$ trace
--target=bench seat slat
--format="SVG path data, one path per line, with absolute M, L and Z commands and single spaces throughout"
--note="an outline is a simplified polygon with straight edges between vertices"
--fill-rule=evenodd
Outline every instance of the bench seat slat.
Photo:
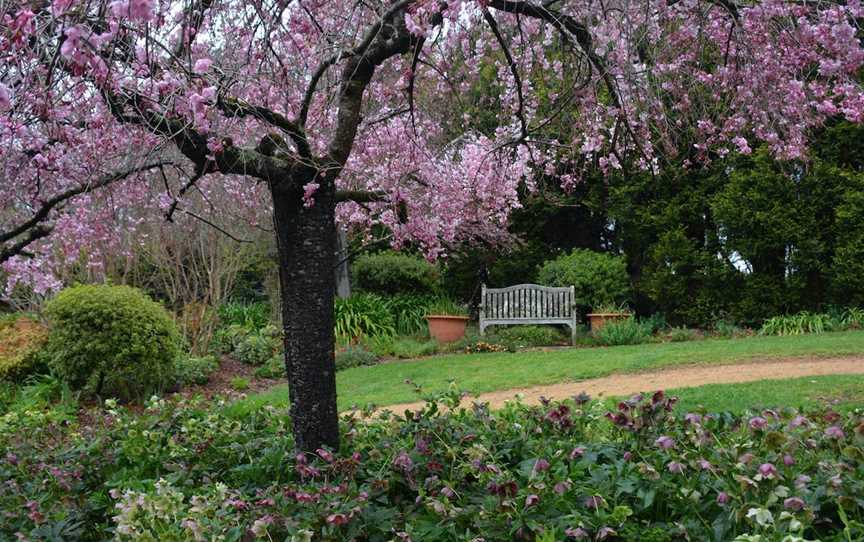
M 575 309 L 575 287 L 550 287 L 533 284 L 520 284 L 503 288 L 488 288 L 482 284 L 480 315 L 480 334 L 484 334 L 487 327 L 491 325 L 530 324 L 561 324 L 569 326 L 575 342 L 577 313 Z

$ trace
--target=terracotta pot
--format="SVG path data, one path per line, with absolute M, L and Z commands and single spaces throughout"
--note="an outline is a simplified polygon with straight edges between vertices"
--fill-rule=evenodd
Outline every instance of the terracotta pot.
M 469 318 L 464 316 L 438 315 L 429 315 L 425 317 L 428 323 L 430 336 L 439 342 L 444 343 L 454 342 L 464 337 Z
M 625 320 L 632 315 L 628 313 L 590 313 L 586 316 L 589 316 L 591 332 L 595 332 L 604 327 L 607 323 Z

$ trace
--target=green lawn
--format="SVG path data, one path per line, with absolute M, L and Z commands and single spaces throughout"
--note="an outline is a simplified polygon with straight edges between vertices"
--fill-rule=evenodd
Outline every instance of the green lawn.
M 693 411 L 703 407 L 709 412 L 718 412 L 727 411 L 739 413 L 748 409 L 774 408 L 783 407 L 806 408 L 828 406 L 840 410 L 845 410 L 857 407 L 864 407 L 864 375 L 833 375 L 780 380 L 772 380 L 735 384 L 714 384 L 691 388 L 673 389 L 666 393 L 679 397 L 678 409 L 682 411 Z
M 475 393 L 595 378 L 615 372 L 633 372 L 685 364 L 731 363 L 756 358 L 774 358 L 804 356 L 838 356 L 864 353 L 864 331 L 855 331 L 788 337 L 756 337 L 726 340 L 710 340 L 601 348 L 565 349 L 542 352 L 533 352 L 438 356 L 415 361 L 393 362 L 370 367 L 360 367 L 339 372 L 337 376 L 340 410 L 374 403 L 380 406 L 416 401 L 418 397 L 406 380 L 421 385 L 424 393 L 442 392 L 452 380 L 463 390 Z M 287 386 L 280 386 L 235 403 L 229 408 L 236 413 L 250 412 L 266 405 L 281 407 L 288 404 Z

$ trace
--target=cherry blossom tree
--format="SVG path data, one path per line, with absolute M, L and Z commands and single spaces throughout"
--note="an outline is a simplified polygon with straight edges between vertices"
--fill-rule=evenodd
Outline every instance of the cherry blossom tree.
M 626 0 L 620 3 L 583 0 L 251 0 L 0 0 L 0 165 L 1 169 L 0 260 L 12 284 L 27 280 L 38 289 L 52 289 L 51 257 L 99 259 L 89 248 L 96 239 L 102 247 L 146 212 L 171 221 L 191 192 L 231 189 L 238 208 L 271 206 L 279 253 L 286 360 L 296 444 L 302 450 L 338 445 L 333 328 L 335 221 L 357 228 L 388 226 L 395 246 L 414 242 L 432 258 L 465 239 L 500 240 L 510 211 L 519 206 L 518 189 L 536 174 L 556 173 L 566 186 L 578 182 L 583 168 L 658 170 L 669 157 L 684 156 L 694 166 L 763 141 L 780 158 L 805 158 L 807 133 L 829 117 L 864 118 L 864 98 L 859 77 L 864 59 L 857 22 L 864 14 L 858 0 L 794 2 L 775 0 Z M 578 166 L 560 172 L 557 159 L 563 153 L 579 157 Z M 462 105 L 478 93 L 484 96 L 482 112 Z

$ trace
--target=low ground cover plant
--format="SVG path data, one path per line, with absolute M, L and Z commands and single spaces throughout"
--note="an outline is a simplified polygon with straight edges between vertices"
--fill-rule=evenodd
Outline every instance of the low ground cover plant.
M 199 357 L 193 356 L 180 356 L 175 364 L 175 370 L 177 385 L 180 387 L 192 385 L 205 385 L 210 379 L 211 375 L 219 369 L 219 362 L 215 356 L 208 355 Z
M 859 410 L 842 415 L 831 411 L 766 410 L 738 416 L 700 412 L 674 414 L 675 399 L 659 394 L 629 398 L 612 409 L 586 398 L 529 408 L 515 404 L 494 413 L 481 406 L 444 414 L 440 406 L 455 404 L 459 393 L 453 390 L 421 412 L 375 420 L 343 419 L 344 450 L 295 454 L 285 411 L 269 408 L 238 418 L 226 416 L 212 402 L 151 400 L 144 411 L 136 414 L 110 401 L 81 420 L 38 402 L 0 415 L 0 443 L 6 455 L 0 461 L 0 507 L 4 512 L 0 538 L 86 540 L 289 540 L 450 541 L 463 540 L 756 541 L 849 541 L 864 537 L 864 413 Z

